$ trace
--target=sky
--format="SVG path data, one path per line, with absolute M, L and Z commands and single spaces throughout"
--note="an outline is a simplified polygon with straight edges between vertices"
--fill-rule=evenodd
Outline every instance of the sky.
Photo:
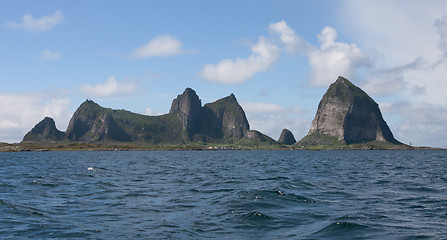
M 244 109 L 251 127 L 277 140 L 283 128 L 291 130 L 297 140 L 307 135 L 321 98 L 331 84 L 340 76 L 344 76 L 367 93 L 378 103 L 385 120 L 399 141 L 417 146 L 447 147 L 447 1 L 439 0 L 416 1 L 380 0 L 294 1 L 290 0 L 204 1 L 67 1 L 36 1 L 6 0 L 0 2 L 0 142 L 18 143 L 31 128 L 46 116 L 54 118 L 58 130 L 65 131 L 72 114 L 83 101 L 91 99 L 104 107 L 127 110 L 152 116 L 168 113 L 173 99 L 188 87 L 194 89 L 204 104 L 234 94 Z

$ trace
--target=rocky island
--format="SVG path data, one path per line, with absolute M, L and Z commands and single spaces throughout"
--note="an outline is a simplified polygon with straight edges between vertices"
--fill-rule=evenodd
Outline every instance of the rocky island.
M 233 94 L 202 106 L 201 100 L 193 89 L 187 88 L 172 101 L 171 108 L 168 114 L 157 116 L 150 116 L 134 113 L 124 110 L 105 108 L 90 100 L 83 102 L 74 113 L 65 132 L 58 130 L 52 118 L 46 117 L 27 133 L 20 144 L 3 144 L 0 150 L 5 151 L 12 150 L 99 150 L 198 150 L 221 149 L 308 149 L 312 150 L 329 149 L 415 149 L 396 140 L 383 118 L 377 103 L 362 90 L 343 77 L 338 77 L 321 99 L 314 119 L 307 135 L 297 142 L 290 130 L 284 129 L 277 141 L 256 130 L 250 130 L 250 126 L 244 111 Z
M 389 127 L 383 118 L 378 105 L 375 101 L 362 90 L 343 77 L 339 77 L 329 88 L 320 101 L 316 114 L 311 126 L 308 134 L 296 144 L 302 146 L 326 146 L 338 148 L 344 148 L 345 146 L 365 148 L 363 147 L 378 148 L 404 148 L 408 147 L 395 139 Z
M 169 113 L 161 116 L 150 116 L 134 113 L 124 110 L 105 108 L 90 100 L 83 102 L 74 113 L 65 132 L 58 130 L 53 119 L 46 117 L 25 135 L 21 144 L 29 146 L 38 145 L 47 147 L 57 145 L 64 149 L 78 145 L 88 147 L 101 149 L 107 146 L 135 149 L 175 149 L 179 148 L 194 149 L 212 145 L 213 148 L 223 147 L 230 148 L 255 147 L 262 146 L 279 145 L 276 141 L 257 131 L 251 130 L 244 111 L 233 94 L 203 106 L 196 92 L 190 88 L 186 88 L 184 92 L 173 100 Z

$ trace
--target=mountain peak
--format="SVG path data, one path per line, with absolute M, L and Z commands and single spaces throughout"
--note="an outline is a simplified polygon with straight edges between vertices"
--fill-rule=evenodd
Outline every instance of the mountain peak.
M 195 133 L 199 127 L 198 124 L 201 114 L 202 106 L 201 101 L 198 96 L 194 90 L 190 88 L 186 88 L 183 93 L 177 96 L 177 98 L 173 100 L 171 105 L 170 114 L 177 116 L 180 120 L 182 124 L 184 130 L 188 133 L 189 137 Z
M 338 76 L 337 80 L 334 82 L 338 83 L 349 82 L 350 84 L 350 81 L 342 76 Z
M 50 140 L 51 141 L 55 141 L 62 140 L 65 136 L 65 134 L 57 129 L 55 125 L 55 121 L 51 118 L 49 117 L 45 117 L 45 118 L 33 127 L 33 129 L 24 136 L 23 141 L 42 141 L 42 140 L 46 141 Z
M 376 104 L 372 98 L 361 89 L 355 85 L 347 79 L 343 77 L 339 76 L 335 82 L 331 84 L 326 93 L 324 94 L 323 99 L 326 99 L 333 98 L 337 101 L 344 102 L 351 102 L 351 103 L 356 99 L 363 99 L 368 101 L 373 104 Z
M 307 137 L 300 141 L 300 144 L 329 145 L 336 142 L 340 142 L 345 144 L 360 143 L 365 143 L 373 141 L 378 141 L 396 144 L 401 144 L 394 137 L 383 118 L 377 103 L 362 90 L 343 77 L 338 77 L 338 79 L 332 84 L 324 95 L 319 104 L 318 109 Z
M 204 107 L 207 118 L 211 124 L 212 128 L 217 129 L 225 136 L 231 138 L 235 139 L 239 139 L 243 137 L 246 132 L 250 129 L 249 124 L 244 111 L 238 102 L 234 94 L 230 94 L 230 95 L 224 98 L 218 100 L 212 103 L 207 103 Z

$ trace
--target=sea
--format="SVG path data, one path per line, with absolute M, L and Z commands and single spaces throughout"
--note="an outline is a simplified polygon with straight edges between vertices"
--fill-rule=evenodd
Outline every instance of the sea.
M 0 239 L 6 239 L 447 239 L 447 150 L 379 150 L 367 151 L 345 150 L 341 151 L 178 151 L 36 152 L 0 153 Z

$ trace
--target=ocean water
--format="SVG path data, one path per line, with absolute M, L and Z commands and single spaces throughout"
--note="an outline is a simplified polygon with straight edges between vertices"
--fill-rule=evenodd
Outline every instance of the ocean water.
M 100 152 L 42 152 L 0 153 L 0 239 L 61 239 L 65 238 L 94 239 L 447 239 L 447 151 L 421 151 L 218 151 Z

